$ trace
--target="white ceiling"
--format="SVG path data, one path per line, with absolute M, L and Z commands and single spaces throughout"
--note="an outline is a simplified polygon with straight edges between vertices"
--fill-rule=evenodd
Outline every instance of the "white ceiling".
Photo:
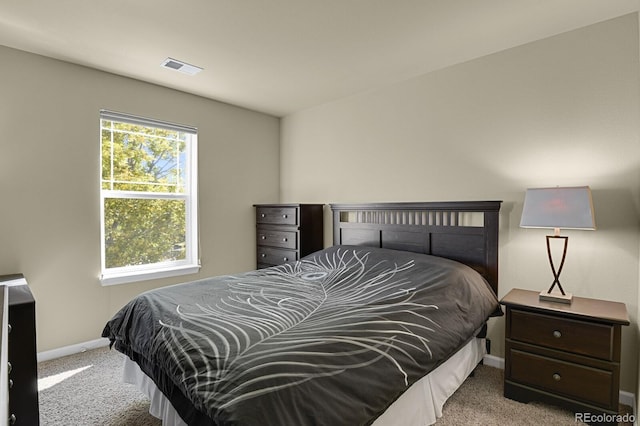
M 343 97 L 420 75 L 441 68 L 638 10 L 638 0 L 162 0 L 54 0 L 1 0 L 0 5 L 0 44 L 173 88 L 275 115 L 282 116 Z M 167 56 L 205 68 L 203 72 L 193 77 L 159 67 Z

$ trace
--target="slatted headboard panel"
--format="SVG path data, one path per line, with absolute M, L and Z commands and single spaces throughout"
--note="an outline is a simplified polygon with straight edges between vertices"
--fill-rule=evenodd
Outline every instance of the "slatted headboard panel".
M 380 247 L 429 254 L 452 259 L 468 265 L 483 275 L 497 294 L 498 288 L 498 238 L 500 201 L 461 201 L 453 202 L 385 203 L 351 204 L 331 204 L 334 230 L 333 234 L 334 244 Z

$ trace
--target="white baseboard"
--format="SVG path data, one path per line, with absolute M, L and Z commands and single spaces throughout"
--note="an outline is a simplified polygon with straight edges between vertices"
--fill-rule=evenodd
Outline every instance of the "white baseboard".
M 636 414 L 636 405 L 635 394 L 630 392 L 624 391 L 619 391 L 619 403 L 633 407 L 633 413 Z M 486 354 L 483 358 L 483 363 L 488 366 L 501 369 L 504 369 L 505 362 L 504 359 L 493 355 Z
M 633 413 L 636 413 L 636 409 L 635 394 L 633 393 L 628 392 L 624 391 L 620 391 L 619 396 L 619 402 L 622 404 L 630 406 L 633 408 Z
M 504 369 L 504 362 L 505 364 L 504 358 L 502 358 L 492 355 L 486 354 L 483 358 L 483 363 L 488 366 L 501 369 Z
M 72 345 L 37 353 L 37 362 L 41 362 L 83 352 L 90 350 L 108 346 L 109 341 L 106 337 L 94 340 Z

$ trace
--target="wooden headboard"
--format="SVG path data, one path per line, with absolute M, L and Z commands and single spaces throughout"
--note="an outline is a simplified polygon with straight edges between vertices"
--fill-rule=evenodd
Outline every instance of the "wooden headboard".
M 452 202 L 384 203 L 350 204 L 331 204 L 333 215 L 333 240 L 335 245 L 356 245 L 394 249 L 429 254 L 452 259 L 468 265 L 479 272 L 489 283 L 497 295 L 498 288 L 498 238 L 500 201 L 458 201 Z

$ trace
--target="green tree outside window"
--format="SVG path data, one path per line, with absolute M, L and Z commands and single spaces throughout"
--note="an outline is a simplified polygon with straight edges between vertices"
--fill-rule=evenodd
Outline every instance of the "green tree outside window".
M 144 265 L 185 259 L 187 231 L 186 222 L 187 201 L 184 197 L 187 183 L 185 176 L 187 164 L 187 142 L 190 135 L 183 132 L 101 119 L 101 143 L 103 206 L 104 263 L 106 268 L 115 268 L 136 265 Z

